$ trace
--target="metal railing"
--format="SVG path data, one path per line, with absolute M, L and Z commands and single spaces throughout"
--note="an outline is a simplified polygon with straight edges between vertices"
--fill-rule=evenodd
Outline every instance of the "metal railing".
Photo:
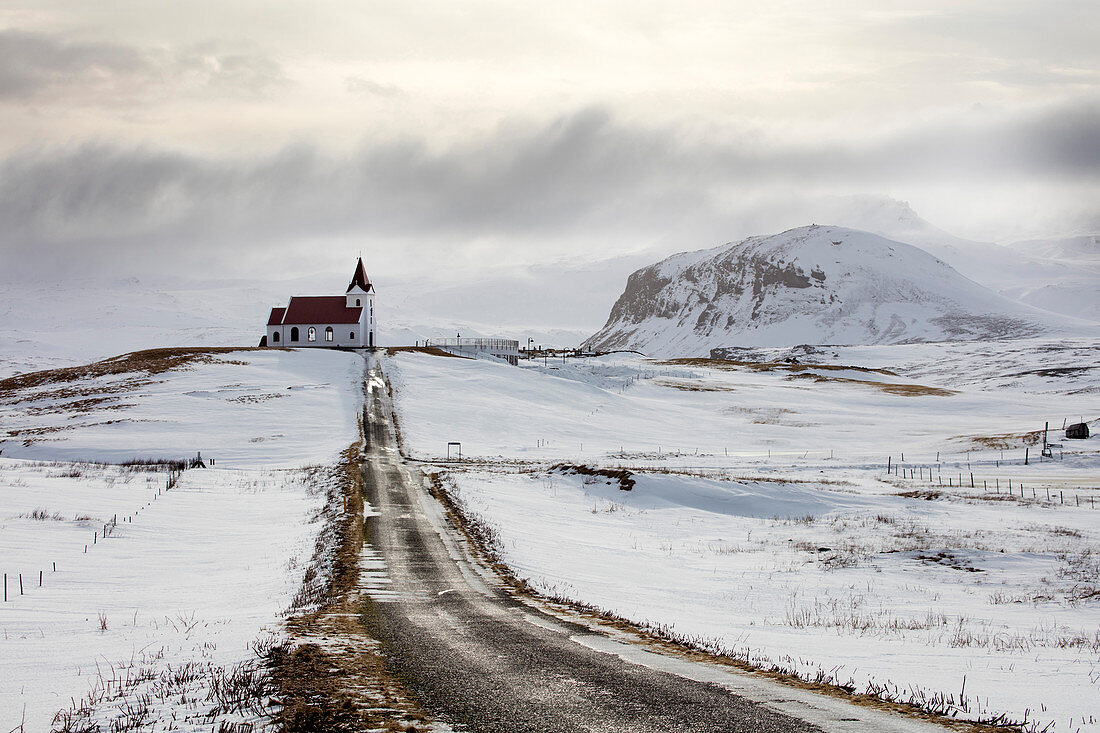
M 453 348 L 492 351 L 518 351 L 520 341 L 511 339 L 487 338 L 438 338 L 428 340 L 425 346 L 448 347 Z

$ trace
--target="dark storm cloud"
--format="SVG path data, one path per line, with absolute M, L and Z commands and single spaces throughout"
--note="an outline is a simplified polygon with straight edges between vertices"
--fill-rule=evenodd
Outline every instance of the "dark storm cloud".
M 722 143 L 699 140 L 677 130 L 640 128 L 622 124 L 600 109 L 587 110 L 537 128 L 514 126 L 440 152 L 417 140 L 374 142 L 344 159 L 306 145 L 291 147 L 264 159 L 212 159 L 172 152 L 89 143 L 73 149 L 36 151 L 11 157 L 0 166 L 0 252 L 25 262 L 46 261 L 59 255 L 90 261 L 137 256 L 200 260 L 292 248 L 303 242 L 364 238 L 416 242 L 422 257 L 481 238 L 532 242 L 583 233 L 588 237 L 649 238 L 723 220 L 736 199 L 778 192 L 840 193 L 916 181 L 961 187 L 977 198 L 990 180 L 1090 184 L 1100 183 L 1100 107 L 1091 101 L 1014 119 L 982 116 L 871 138 L 871 143 L 827 142 L 794 146 L 749 136 Z
M 257 92 L 288 83 L 280 63 L 261 54 L 227 52 L 214 43 L 180 49 L 149 49 L 110 43 L 75 42 L 59 36 L 15 30 L 0 30 L 0 101 L 56 102 L 62 104 L 112 104 L 122 101 L 178 92 L 190 83 L 200 88 Z

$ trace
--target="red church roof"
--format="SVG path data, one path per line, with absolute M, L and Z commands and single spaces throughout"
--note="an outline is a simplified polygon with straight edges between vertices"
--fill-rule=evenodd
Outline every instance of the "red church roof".
M 282 325 L 303 325 L 348 324 L 359 323 L 362 313 L 362 307 L 346 307 L 346 296 L 296 296 L 291 298 L 281 321 Z M 285 309 L 273 309 L 272 318 L 276 311 Z
M 366 292 L 369 292 L 374 288 L 366 274 L 362 258 L 360 257 L 352 280 L 348 287 L 346 292 L 350 292 L 356 285 Z
M 281 325 L 286 309 L 277 307 L 272 309 L 267 324 L 268 326 Z

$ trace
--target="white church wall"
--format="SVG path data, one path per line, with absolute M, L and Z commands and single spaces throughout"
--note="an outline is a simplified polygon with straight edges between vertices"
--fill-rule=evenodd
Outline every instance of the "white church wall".
M 269 327 L 268 345 L 298 348 L 358 348 L 364 345 L 362 338 L 364 331 L 362 325 L 356 323 L 348 324 L 327 324 L 289 325 L 281 326 L 282 332 L 280 342 L 275 344 L 272 337 L 273 327 Z M 326 328 L 333 328 L 333 341 L 326 340 Z M 316 340 L 311 342 L 308 337 L 311 325 L 315 330 Z M 292 328 L 298 328 L 298 341 L 292 341 Z

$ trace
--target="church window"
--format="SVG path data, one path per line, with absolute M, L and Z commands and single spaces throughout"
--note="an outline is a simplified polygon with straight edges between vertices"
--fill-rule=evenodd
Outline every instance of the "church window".
M 356 339 L 355 338 L 355 334 L 354 332 L 350 332 L 349 338 L 352 340 Z
M 307 335 L 307 340 L 310 342 L 316 342 L 316 328 L 311 326 L 308 330 Z
M 326 327 L 325 334 L 325 338 L 326 342 L 332 342 L 334 337 L 334 332 L 332 326 Z
M 356 303 L 355 303 L 357 307 L 361 306 L 361 299 L 356 299 Z
M 280 334 L 278 331 L 274 331 L 276 332 L 273 332 L 273 342 L 277 344 L 280 340 Z
M 292 327 L 290 337 L 290 342 L 295 342 L 299 341 L 299 329 L 296 327 Z

